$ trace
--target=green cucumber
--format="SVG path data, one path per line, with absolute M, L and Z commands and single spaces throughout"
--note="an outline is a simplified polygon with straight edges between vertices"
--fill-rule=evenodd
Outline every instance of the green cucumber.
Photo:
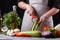
M 35 29 L 38 23 L 38 17 L 34 22 L 32 26 L 31 32 L 32 31 L 37 30 Z

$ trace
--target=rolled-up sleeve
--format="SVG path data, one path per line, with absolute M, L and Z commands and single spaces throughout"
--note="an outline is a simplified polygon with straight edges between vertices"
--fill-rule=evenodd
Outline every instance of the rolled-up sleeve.
M 56 9 L 60 9 L 60 0 L 55 0 L 54 3 L 53 7 L 58 8 Z

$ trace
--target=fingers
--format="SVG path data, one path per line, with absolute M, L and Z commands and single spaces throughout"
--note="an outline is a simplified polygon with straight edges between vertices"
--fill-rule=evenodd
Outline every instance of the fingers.
M 31 13 L 30 10 L 26 10 L 26 11 L 31 17 Z
M 34 9 L 31 7 L 30 7 L 26 9 L 27 13 L 31 16 L 32 15 L 34 15 Z
M 39 20 L 39 23 L 43 23 L 45 21 L 45 17 L 43 16 L 41 16 Z
M 43 21 L 39 21 L 38 24 L 41 24 L 42 22 Z

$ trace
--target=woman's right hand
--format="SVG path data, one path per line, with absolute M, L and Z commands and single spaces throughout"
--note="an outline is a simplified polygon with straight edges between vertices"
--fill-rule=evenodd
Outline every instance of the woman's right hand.
M 30 16 L 34 16 L 35 12 L 32 6 L 28 5 L 26 7 L 26 11 Z

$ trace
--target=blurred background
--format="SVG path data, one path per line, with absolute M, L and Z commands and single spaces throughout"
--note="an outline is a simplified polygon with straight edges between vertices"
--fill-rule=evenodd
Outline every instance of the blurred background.
M 15 5 L 17 6 L 17 13 L 18 13 L 20 18 L 23 19 L 24 11 L 25 10 L 20 9 L 17 5 L 17 0 L 0 0 L 0 8 L 2 16 L 6 13 L 10 12 L 11 10 L 12 12 L 12 6 Z M 60 23 L 60 11 L 59 13 L 53 16 L 54 26 Z M 51 4 L 51 6 L 52 6 L 52 5 Z

